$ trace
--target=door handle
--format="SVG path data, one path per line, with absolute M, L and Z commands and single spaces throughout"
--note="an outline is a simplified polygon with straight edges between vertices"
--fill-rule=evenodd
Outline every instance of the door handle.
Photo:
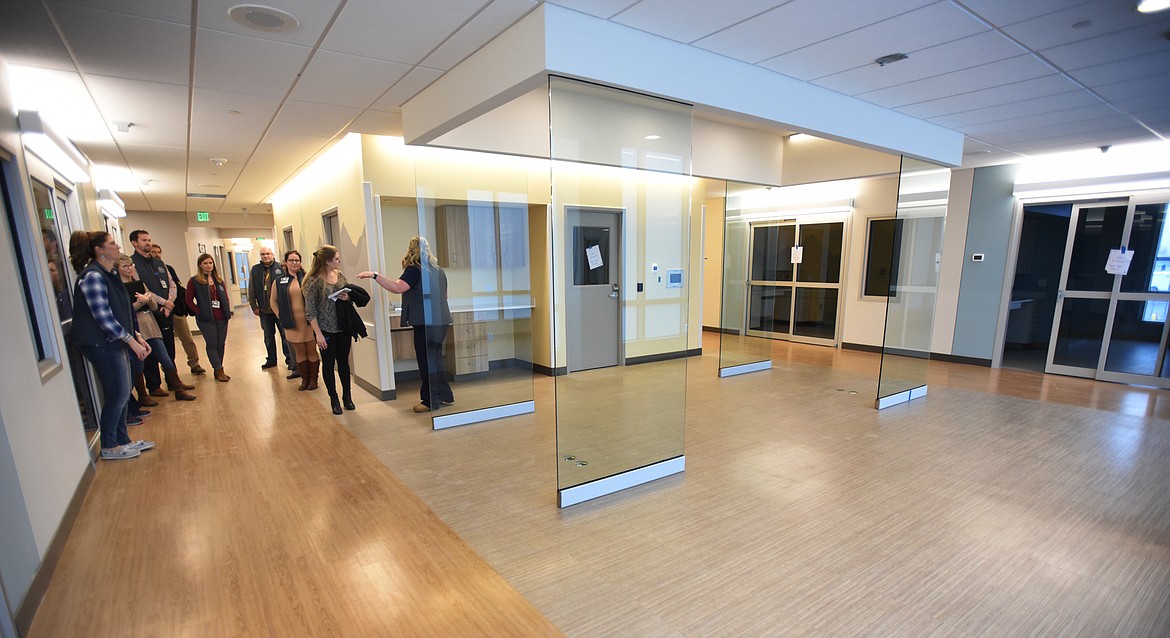
M 611 293 L 609 293 L 610 298 L 615 299 L 619 299 L 619 287 L 617 283 L 613 283 Z

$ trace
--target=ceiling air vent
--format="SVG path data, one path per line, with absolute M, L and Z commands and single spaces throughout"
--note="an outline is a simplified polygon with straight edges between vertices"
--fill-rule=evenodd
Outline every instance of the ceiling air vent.
M 226 199 L 226 195 L 224 194 L 193 193 L 188 192 L 186 196 L 189 198 L 214 199 Z
M 282 33 L 296 31 L 300 25 L 298 20 L 293 16 L 279 9 L 261 5 L 244 4 L 233 6 L 228 12 L 230 17 L 236 22 L 250 29 L 271 33 Z

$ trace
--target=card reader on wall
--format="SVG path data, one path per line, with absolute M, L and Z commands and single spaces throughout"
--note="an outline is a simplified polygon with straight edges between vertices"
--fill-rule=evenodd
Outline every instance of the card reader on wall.
M 683 269 L 669 269 L 666 271 L 667 277 L 666 288 L 683 288 Z

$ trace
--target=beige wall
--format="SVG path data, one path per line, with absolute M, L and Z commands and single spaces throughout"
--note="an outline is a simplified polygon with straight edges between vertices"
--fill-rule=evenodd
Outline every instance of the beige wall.
M 898 177 L 893 177 L 861 181 L 855 200 L 850 232 L 851 239 L 845 269 L 841 339 L 843 343 L 878 346 L 882 344 L 885 322 L 886 302 L 884 298 L 862 297 L 867 221 L 875 217 L 894 217 L 897 204 Z
M 871 150 L 806 135 L 788 137 L 784 143 L 783 185 L 807 184 L 841 179 L 892 174 L 897 174 L 900 169 L 900 156 Z
M 720 197 L 705 199 L 705 209 L 702 267 L 703 295 L 702 299 L 701 326 L 719 329 L 721 322 L 721 306 L 723 282 L 723 268 L 725 199 Z

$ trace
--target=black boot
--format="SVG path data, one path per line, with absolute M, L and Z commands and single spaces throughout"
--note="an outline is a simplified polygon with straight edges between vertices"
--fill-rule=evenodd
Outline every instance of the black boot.
M 340 415 L 343 413 L 342 408 L 337 396 L 335 395 L 330 395 L 330 399 L 332 411 L 334 415 Z
M 356 406 L 353 402 L 349 388 L 348 387 L 343 389 L 342 400 L 343 405 L 345 409 L 351 411 L 356 410 Z

